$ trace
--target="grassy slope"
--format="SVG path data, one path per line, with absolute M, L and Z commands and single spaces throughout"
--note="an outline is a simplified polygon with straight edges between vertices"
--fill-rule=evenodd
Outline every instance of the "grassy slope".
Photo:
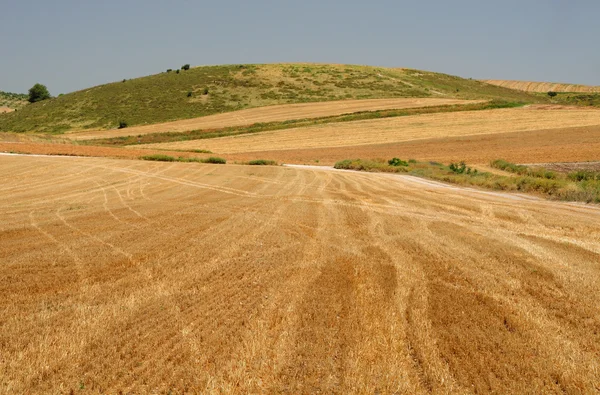
M 28 104 L 28 95 L 24 94 L 13 93 L 0 91 L 0 107 L 6 107 L 15 109 L 19 109 L 23 107 Z
M 546 102 L 545 98 L 484 83 L 443 74 L 413 70 L 361 66 L 298 64 L 275 64 L 271 65 L 239 65 L 198 67 L 178 73 L 170 72 L 94 87 L 28 106 L 18 112 L 5 116 L 0 122 L 0 131 L 12 131 L 19 132 L 32 131 L 58 133 L 73 129 L 98 128 L 115 128 L 122 119 L 131 126 L 190 118 L 254 107 L 282 104 L 350 99 L 409 97 L 450 97 L 470 99 L 498 99 L 527 102 Z M 209 94 L 203 94 L 207 87 Z

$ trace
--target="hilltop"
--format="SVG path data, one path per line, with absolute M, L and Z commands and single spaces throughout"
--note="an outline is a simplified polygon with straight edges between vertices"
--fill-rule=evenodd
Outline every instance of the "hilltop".
M 28 96 L 25 94 L 6 92 L 0 91 L 0 113 L 9 112 L 15 109 L 19 109 L 23 107 L 28 104 Z
M 98 129 L 115 129 L 122 122 L 132 126 L 187 119 L 250 108 L 274 105 L 356 99 L 402 98 L 406 97 L 472 99 L 494 99 L 523 102 L 543 102 L 547 99 L 526 93 L 492 85 L 479 81 L 444 74 L 418 70 L 346 65 L 312 64 L 272 64 L 268 65 L 233 65 L 194 67 L 188 70 L 171 71 L 149 76 L 106 84 L 75 92 L 24 107 L 21 111 L 4 116 L 0 123 L 0 131 L 60 133 L 71 130 Z

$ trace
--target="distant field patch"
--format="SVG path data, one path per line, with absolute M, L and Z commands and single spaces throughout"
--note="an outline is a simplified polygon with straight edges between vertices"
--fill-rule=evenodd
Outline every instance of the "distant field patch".
M 532 109 L 500 109 L 423 115 L 322 125 L 230 137 L 157 144 L 140 145 L 136 147 L 187 150 L 191 150 L 200 147 L 221 154 L 229 154 L 249 152 L 357 146 L 390 143 L 425 139 L 489 134 L 582 126 L 600 125 L 600 110 L 560 110 L 544 111 Z
M 214 129 L 228 127 L 245 126 L 258 123 L 277 122 L 299 119 L 308 119 L 367 111 L 416 108 L 449 105 L 457 105 L 478 103 L 484 101 L 435 98 L 399 98 L 395 99 L 376 99 L 352 100 L 268 106 L 225 113 L 190 119 L 114 130 L 100 130 L 71 133 L 64 136 L 76 140 L 81 140 L 138 135 L 166 132 L 182 132 L 200 129 Z
M 574 84 L 543 82 L 520 81 L 512 80 L 483 80 L 483 82 L 494 85 L 506 88 L 529 92 L 540 92 L 544 93 L 549 91 L 556 92 L 580 92 L 587 93 L 600 92 L 600 86 L 593 86 Z

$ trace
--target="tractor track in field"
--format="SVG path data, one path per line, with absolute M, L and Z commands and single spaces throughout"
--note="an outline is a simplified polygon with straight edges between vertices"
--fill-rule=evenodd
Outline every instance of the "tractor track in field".
M 218 166 L 90 158 L 13 156 L 0 158 L 0 261 L 0 393 L 48 393 L 78 391 L 94 393 L 180 393 L 184 392 L 265 393 L 593 393 L 600 390 L 600 212 L 596 206 L 575 205 L 523 196 L 462 188 L 404 175 L 353 172 L 313 166 Z

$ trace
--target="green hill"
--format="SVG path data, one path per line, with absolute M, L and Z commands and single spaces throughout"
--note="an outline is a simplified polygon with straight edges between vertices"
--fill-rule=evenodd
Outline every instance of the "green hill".
M 395 69 L 364 66 L 309 64 L 273 64 L 269 65 L 234 65 L 197 67 L 186 70 L 164 72 L 154 75 L 97 86 L 26 106 L 16 113 L 7 114 L 0 119 L 0 131 L 24 132 L 28 131 L 58 133 L 74 129 L 109 129 L 117 127 L 120 121 L 125 121 L 129 126 L 162 122 L 196 117 L 254 107 L 283 104 L 351 99 L 413 97 L 449 97 L 469 99 L 496 99 L 525 102 L 538 102 L 546 100 L 523 92 L 491 85 L 478 81 L 437 73 L 406 69 Z
M 24 94 L 13 93 L 0 91 L 0 107 L 7 107 L 13 109 L 19 109 L 23 107 L 28 104 L 28 95 Z

